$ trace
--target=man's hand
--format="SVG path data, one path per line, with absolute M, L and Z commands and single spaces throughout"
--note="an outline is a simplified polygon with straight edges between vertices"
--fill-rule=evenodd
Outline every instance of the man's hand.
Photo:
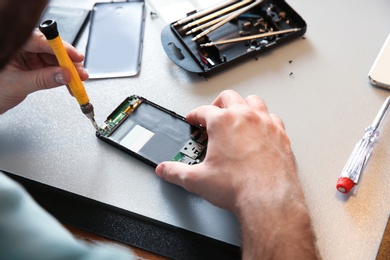
M 67 70 L 58 66 L 58 62 L 45 37 L 39 30 L 34 30 L 32 36 L 26 44 L 16 53 L 5 67 L 0 72 L 0 114 L 1 114 L 14 107 L 24 100 L 28 94 L 39 90 L 48 89 L 68 84 L 71 76 Z M 74 62 L 82 81 L 88 79 L 88 74 L 82 66 L 84 56 L 68 43 L 64 43 L 67 51 L 71 59 Z
M 217 206 L 228 209 L 238 217 L 242 228 L 243 250 L 243 257 L 251 259 L 273 258 L 278 259 L 312 259 L 316 257 L 316 253 L 310 219 L 301 188 L 298 181 L 295 160 L 282 121 L 275 115 L 269 113 L 263 101 L 257 96 L 249 96 L 245 99 L 233 91 L 223 91 L 211 105 L 199 107 L 188 114 L 186 119 L 192 124 L 200 124 L 206 127 L 208 135 L 208 146 L 204 161 L 196 165 L 188 165 L 176 162 L 163 162 L 156 167 L 156 174 L 165 180 L 181 186 L 189 191 L 197 194 Z
M 218 96 L 212 105 L 200 107 L 190 112 L 187 116 L 188 123 L 199 124 L 206 127 L 209 139 L 206 156 L 202 163 L 191 166 L 182 163 L 164 162 L 157 167 L 157 174 L 166 180 L 182 186 L 188 190 L 198 194 L 215 205 L 237 212 L 239 200 L 247 193 L 258 192 L 267 193 L 275 190 L 280 183 L 293 181 L 296 185 L 296 171 L 295 164 L 289 141 L 281 121 L 277 116 L 269 114 L 263 101 L 258 96 L 249 96 L 244 100 L 234 91 L 225 91 Z

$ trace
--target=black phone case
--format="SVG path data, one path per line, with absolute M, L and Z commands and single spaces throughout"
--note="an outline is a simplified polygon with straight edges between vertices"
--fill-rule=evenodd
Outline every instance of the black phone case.
M 182 29 L 187 23 L 178 25 L 174 22 L 166 26 L 161 33 L 161 42 L 166 53 L 173 62 L 187 71 L 205 75 L 224 69 L 229 66 L 241 62 L 250 57 L 255 57 L 262 53 L 278 47 L 282 44 L 305 34 L 307 26 L 306 23 L 297 12 L 292 9 L 284 0 L 265 0 L 258 5 L 250 9 L 241 15 L 195 42 L 190 40 L 202 31 L 186 35 L 187 30 Z M 200 47 L 201 44 L 217 41 L 223 39 L 228 39 L 240 37 L 244 34 L 253 35 L 265 32 L 283 30 L 297 28 L 297 31 L 269 37 L 260 38 L 255 40 L 217 45 L 210 47 Z

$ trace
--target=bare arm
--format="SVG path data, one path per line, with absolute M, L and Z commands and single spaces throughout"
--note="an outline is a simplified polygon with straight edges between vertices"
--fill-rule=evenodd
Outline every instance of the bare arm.
M 232 211 L 240 221 L 242 233 L 243 249 L 243 259 L 266 259 L 270 258 L 281 259 L 317 259 L 317 254 L 315 244 L 315 238 L 311 226 L 311 222 L 302 191 L 297 178 L 297 171 L 289 140 L 285 132 L 283 124 L 277 116 L 269 114 L 264 102 L 258 96 L 250 96 L 244 99 L 233 91 L 224 91 L 216 99 L 212 105 L 199 107 L 187 115 L 188 121 L 193 124 L 201 124 L 206 127 L 209 137 L 208 148 L 205 160 L 201 164 L 191 166 L 180 163 L 170 162 L 161 163 L 156 169 L 157 175 L 166 180 L 181 186 L 190 191 L 198 194 L 215 205 Z
M 315 244 L 315 237 L 312 230 L 309 214 L 299 187 L 289 184 L 290 180 L 285 181 L 277 178 L 274 184 L 270 184 L 269 189 L 264 189 L 262 184 L 254 182 L 248 190 L 242 194 L 237 205 L 237 215 L 241 224 L 243 245 L 243 259 L 317 259 L 317 254 Z

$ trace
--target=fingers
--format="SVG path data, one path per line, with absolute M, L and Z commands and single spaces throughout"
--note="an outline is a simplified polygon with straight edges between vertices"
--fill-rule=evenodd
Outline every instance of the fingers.
M 84 61 L 85 57 L 82 53 L 78 52 L 76 48 L 74 48 L 71 44 L 67 42 L 63 42 L 65 49 L 66 49 L 69 56 L 74 63 L 80 63 Z
M 280 118 L 280 117 L 274 114 L 270 114 L 270 116 L 274 123 L 281 127 L 282 129 L 286 129 L 285 128 L 283 121 Z
M 56 57 L 53 54 L 49 53 L 39 53 L 39 56 L 40 58 L 45 64 L 53 66 L 58 66 L 58 62 Z M 72 51 L 68 51 L 69 56 L 75 65 L 76 67 L 80 65 L 82 66 L 82 63 L 84 59 L 84 55 L 74 50 Z
M 31 71 L 26 71 L 22 80 L 19 84 L 24 87 L 23 88 L 27 95 L 28 94 L 39 90 L 48 89 L 68 84 L 70 81 L 71 76 L 69 72 L 65 69 L 58 67 L 48 67 L 50 68 L 45 68 L 37 70 Z
M 81 80 L 84 81 L 88 80 L 89 76 L 88 72 L 87 72 L 82 63 L 77 63 L 75 64 L 76 70 L 77 70 Z
M 84 67 L 82 62 L 74 62 L 74 65 L 79 75 L 81 80 L 84 81 L 88 79 L 89 78 L 89 74 L 88 73 Z M 46 66 L 43 67 L 48 67 L 47 65 L 52 66 L 58 66 L 58 63 L 56 57 L 50 54 L 42 54 L 41 53 L 40 58 L 45 62 Z M 37 61 L 37 65 L 35 66 L 31 64 L 30 63 L 30 68 L 33 69 L 41 68 L 43 66 L 39 66 Z M 31 62 L 34 59 L 30 59 Z
M 230 108 L 237 105 L 243 105 L 243 104 L 248 106 L 256 111 L 268 113 L 268 109 L 265 103 L 259 96 L 255 95 L 251 95 L 244 99 L 236 92 L 232 90 L 226 90 L 221 93 L 214 101 L 212 105 L 204 106 L 199 107 L 195 109 L 188 113 L 186 118 L 189 123 L 195 125 L 200 124 L 203 126 L 207 127 L 207 115 L 213 113 L 222 108 Z M 270 116 L 275 123 L 284 129 L 284 124 L 278 116 L 274 114 L 270 114 Z
M 36 75 L 36 79 L 32 78 L 36 85 L 32 86 L 33 90 L 46 89 L 68 84 L 70 81 L 70 73 L 64 69 L 59 67 L 57 60 L 48 42 L 43 34 L 37 29 L 33 31 L 33 35 L 23 48 L 29 58 L 29 68 L 35 71 Z M 84 60 L 84 55 L 79 52 L 70 44 L 66 42 L 62 42 L 71 60 L 73 61 L 81 80 L 83 81 L 87 80 L 89 76 L 82 63 Z M 46 68 L 45 71 L 39 69 L 43 67 Z M 33 55 L 40 55 L 38 59 Z M 39 64 L 43 62 L 40 66 Z
M 30 38 L 22 48 L 23 50 L 27 52 L 38 53 L 45 53 L 54 54 L 47 40 L 43 34 L 36 27 L 33 32 L 31 37 Z
M 33 32 L 32 36 L 29 40 L 23 47 L 22 49 L 27 52 L 35 53 L 50 54 L 54 55 L 54 53 L 49 44 L 45 36 L 37 29 L 36 28 Z M 83 62 L 84 58 L 85 58 L 83 54 L 77 51 L 77 49 L 73 47 L 70 43 L 64 42 L 63 43 L 63 44 L 71 60 L 75 63 L 79 63 Z
M 249 95 L 245 100 L 249 107 L 250 107 L 255 110 L 264 112 L 268 113 L 268 109 L 263 100 L 258 96 L 254 95 Z M 280 117 L 275 114 L 269 114 L 269 115 L 274 123 L 283 129 L 285 129 L 284 124 L 280 118 Z
M 219 109 L 224 108 L 230 108 L 233 106 L 246 104 L 244 99 L 236 92 L 232 90 L 225 90 L 219 94 L 215 100 L 213 101 L 211 105 L 198 107 L 187 114 L 187 121 L 191 124 L 200 124 L 206 127 L 207 124 L 206 119 L 206 115 L 207 115 Z M 254 96 L 250 99 L 255 99 L 256 96 Z M 255 103 L 255 101 L 251 101 L 249 102 Z
M 205 127 L 207 127 L 207 122 L 206 116 L 214 112 L 215 111 L 220 109 L 220 108 L 210 105 L 206 105 L 208 106 L 201 106 L 191 111 L 187 114 L 186 118 L 189 123 L 193 125 L 197 125 L 199 124 Z
M 221 92 L 213 102 L 212 105 L 222 108 L 228 108 L 232 106 L 240 104 L 244 104 L 245 102 L 241 96 L 236 92 L 232 90 L 226 90 L 222 92 Z
M 35 86 L 36 90 L 35 91 L 43 89 L 48 89 L 60 86 L 69 84 L 71 80 L 71 74 L 67 69 L 59 67 L 49 67 L 44 69 L 27 72 L 33 75 L 35 74 L 35 81 Z M 76 67 L 82 81 L 87 80 L 89 76 L 88 74 L 82 65 Z M 69 88 L 69 92 L 73 97 L 73 95 Z
M 249 107 L 255 110 L 260 111 L 268 112 L 268 110 L 263 100 L 258 96 L 254 95 L 251 95 L 246 98 L 245 97 L 245 101 Z
M 196 170 L 193 168 L 199 165 L 191 165 L 191 166 L 183 163 L 175 162 L 164 162 L 162 163 L 161 163 L 157 166 L 155 171 L 157 176 L 158 176 L 168 182 L 181 186 L 189 191 L 193 192 L 191 176 L 194 176 L 189 173 Z

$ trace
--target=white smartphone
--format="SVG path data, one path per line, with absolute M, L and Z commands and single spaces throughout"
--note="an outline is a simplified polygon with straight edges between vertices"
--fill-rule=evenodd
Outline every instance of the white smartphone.
M 371 68 L 368 75 L 370 83 L 375 86 L 390 89 L 390 34 L 389 34 L 377 57 L 374 62 L 374 63 Z

